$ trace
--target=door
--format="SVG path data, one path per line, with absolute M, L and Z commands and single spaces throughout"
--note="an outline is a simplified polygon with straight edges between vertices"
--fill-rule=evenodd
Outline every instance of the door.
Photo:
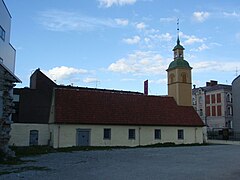
M 89 146 L 90 144 L 90 130 L 86 129 L 78 129 L 77 132 L 77 146 Z
M 32 145 L 38 145 L 38 130 L 30 130 L 30 138 L 29 143 L 30 147 Z

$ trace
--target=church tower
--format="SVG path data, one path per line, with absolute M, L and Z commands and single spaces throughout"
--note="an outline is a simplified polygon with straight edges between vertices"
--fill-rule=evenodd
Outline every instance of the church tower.
M 180 43 L 179 37 L 178 35 L 177 41 L 177 45 L 175 46 L 173 50 L 174 54 L 174 59 L 170 64 L 167 70 L 168 78 L 168 95 L 174 97 L 178 105 L 183 106 L 192 106 L 192 89 L 191 68 L 186 60 L 184 60 L 184 48 Z

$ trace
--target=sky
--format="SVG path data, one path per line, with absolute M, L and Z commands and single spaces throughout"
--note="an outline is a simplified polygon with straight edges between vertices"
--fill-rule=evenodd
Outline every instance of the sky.
M 4 0 L 12 17 L 11 36 L 11 44 L 16 48 L 16 64 L 15 73 L 23 82 L 15 87 L 28 87 L 31 74 L 38 68 L 58 84 L 70 85 L 84 87 L 122 90 L 143 92 L 143 82 L 148 79 L 149 85 L 149 94 L 156 95 L 167 95 L 167 74 L 166 70 L 173 59 L 172 49 L 176 44 L 178 34 L 177 29 L 177 22 L 179 18 L 179 35 L 181 43 L 185 49 L 184 59 L 188 61 L 192 68 L 192 83 L 198 87 L 205 86 L 206 81 L 215 80 L 222 84 L 231 84 L 234 79 L 240 72 L 240 0 L 190 0 L 186 1 L 172 0 L 54 0 Z

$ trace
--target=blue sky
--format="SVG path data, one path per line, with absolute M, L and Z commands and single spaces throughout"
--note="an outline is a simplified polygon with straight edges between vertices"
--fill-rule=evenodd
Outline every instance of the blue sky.
M 180 22 L 180 37 L 181 43 L 185 48 L 185 58 L 193 68 L 192 72 L 193 84 L 204 86 L 206 81 L 217 80 L 224 84 L 230 84 L 240 71 L 240 0 L 191 0 L 187 1 L 171 0 L 53 0 L 35 1 L 31 0 L 4 0 L 12 16 L 11 42 L 17 51 L 16 62 L 16 74 L 23 82 L 16 87 L 29 86 L 29 77 L 34 70 L 39 68 L 58 84 L 73 85 L 77 86 L 135 91 L 143 92 L 143 81 L 149 79 L 149 94 L 162 95 L 167 94 L 166 70 L 173 57 L 172 49 L 176 45 L 177 33 L 177 18 Z

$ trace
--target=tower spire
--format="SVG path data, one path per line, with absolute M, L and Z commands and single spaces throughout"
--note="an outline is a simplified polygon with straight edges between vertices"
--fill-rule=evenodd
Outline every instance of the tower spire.
M 179 17 L 177 20 L 177 44 L 180 45 L 179 32 Z

